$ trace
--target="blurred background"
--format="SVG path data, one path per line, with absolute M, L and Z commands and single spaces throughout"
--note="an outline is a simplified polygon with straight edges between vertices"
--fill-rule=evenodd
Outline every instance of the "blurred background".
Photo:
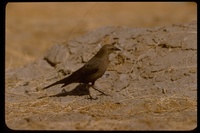
M 64 42 L 84 33 L 101 27 L 108 26 L 125 26 L 133 28 L 135 27 L 140 28 L 160 26 L 165 26 L 173 24 L 180 24 L 195 21 L 197 21 L 197 4 L 193 2 L 121 2 L 66 2 L 52 3 L 48 2 L 42 3 L 43 2 L 35 3 L 37 2 L 31 3 L 32 2 L 24 3 L 22 2 L 16 3 L 11 2 L 6 5 L 6 52 L 6 70 L 20 67 L 33 61 L 43 56 L 46 51 L 53 45 Z

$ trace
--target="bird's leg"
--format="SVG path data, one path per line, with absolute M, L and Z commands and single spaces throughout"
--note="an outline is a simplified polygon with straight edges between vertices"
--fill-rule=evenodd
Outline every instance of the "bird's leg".
M 92 88 L 98 91 L 104 95 L 109 96 L 109 95 L 101 91 L 96 88 L 94 87 L 96 86 L 91 86 Z
M 87 90 L 88 88 L 89 95 L 89 99 L 93 100 L 97 100 L 97 98 L 94 98 L 92 97 L 90 92 L 89 89 L 91 86 L 92 85 L 87 84 L 86 87 Z
M 101 91 L 96 88 L 95 89 L 94 83 L 96 82 L 92 82 L 91 86 L 90 84 L 89 86 L 98 91 L 104 95 L 109 96 L 109 95 Z
M 95 81 L 93 81 L 91 85 L 93 86 L 95 83 Z

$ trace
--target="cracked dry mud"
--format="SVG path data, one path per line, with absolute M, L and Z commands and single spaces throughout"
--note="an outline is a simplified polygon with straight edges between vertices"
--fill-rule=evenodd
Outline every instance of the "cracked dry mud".
M 6 71 L 5 102 L 5 116 L 7 126 L 12 129 L 49 130 L 193 130 L 197 125 L 197 22 L 192 22 L 185 24 L 177 24 L 166 27 L 144 28 L 114 27 L 104 27 L 75 38 L 70 41 L 55 45 L 41 58 L 30 64 L 18 69 Z M 67 76 L 79 68 L 93 56 L 100 48 L 101 44 L 117 42 L 116 46 L 123 51 L 110 54 L 111 63 L 103 77 L 97 80 L 95 85 L 102 91 L 110 96 L 106 96 L 102 95 L 97 91 L 90 89 L 92 95 L 98 98 L 97 100 L 88 100 L 88 91 L 83 89 L 82 85 L 76 84 L 69 85 L 63 88 L 59 85 L 54 86 L 46 90 L 41 90 L 41 88 Z

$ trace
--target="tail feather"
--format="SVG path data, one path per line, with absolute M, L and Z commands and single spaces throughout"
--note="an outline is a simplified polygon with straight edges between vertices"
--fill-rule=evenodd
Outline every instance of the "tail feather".
M 79 72 L 80 74 L 81 69 L 78 70 L 69 76 L 56 82 L 49 85 L 43 88 L 43 90 L 58 84 L 65 84 L 61 86 L 63 87 L 72 83 L 80 82 L 79 81 L 80 77 Z
M 68 78 L 69 77 L 65 78 L 61 80 L 55 82 L 43 88 L 43 90 L 44 90 L 58 84 L 64 84 L 62 87 L 67 85 L 71 83 L 69 82 Z

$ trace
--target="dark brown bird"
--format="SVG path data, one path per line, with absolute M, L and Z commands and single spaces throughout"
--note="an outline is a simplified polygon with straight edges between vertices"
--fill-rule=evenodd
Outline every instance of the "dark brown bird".
M 87 84 L 91 83 L 92 87 L 93 86 L 95 82 L 98 78 L 102 77 L 106 70 L 109 64 L 109 54 L 115 51 L 120 50 L 114 46 L 110 44 L 107 44 L 103 46 L 94 57 L 89 60 L 85 65 L 76 71 L 74 72 L 69 76 L 63 79 L 49 85 L 43 88 L 44 89 L 46 89 L 52 86 L 59 84 L 63 84 L 62 87 L 63 87 L 72 83 L 82 83 Z

